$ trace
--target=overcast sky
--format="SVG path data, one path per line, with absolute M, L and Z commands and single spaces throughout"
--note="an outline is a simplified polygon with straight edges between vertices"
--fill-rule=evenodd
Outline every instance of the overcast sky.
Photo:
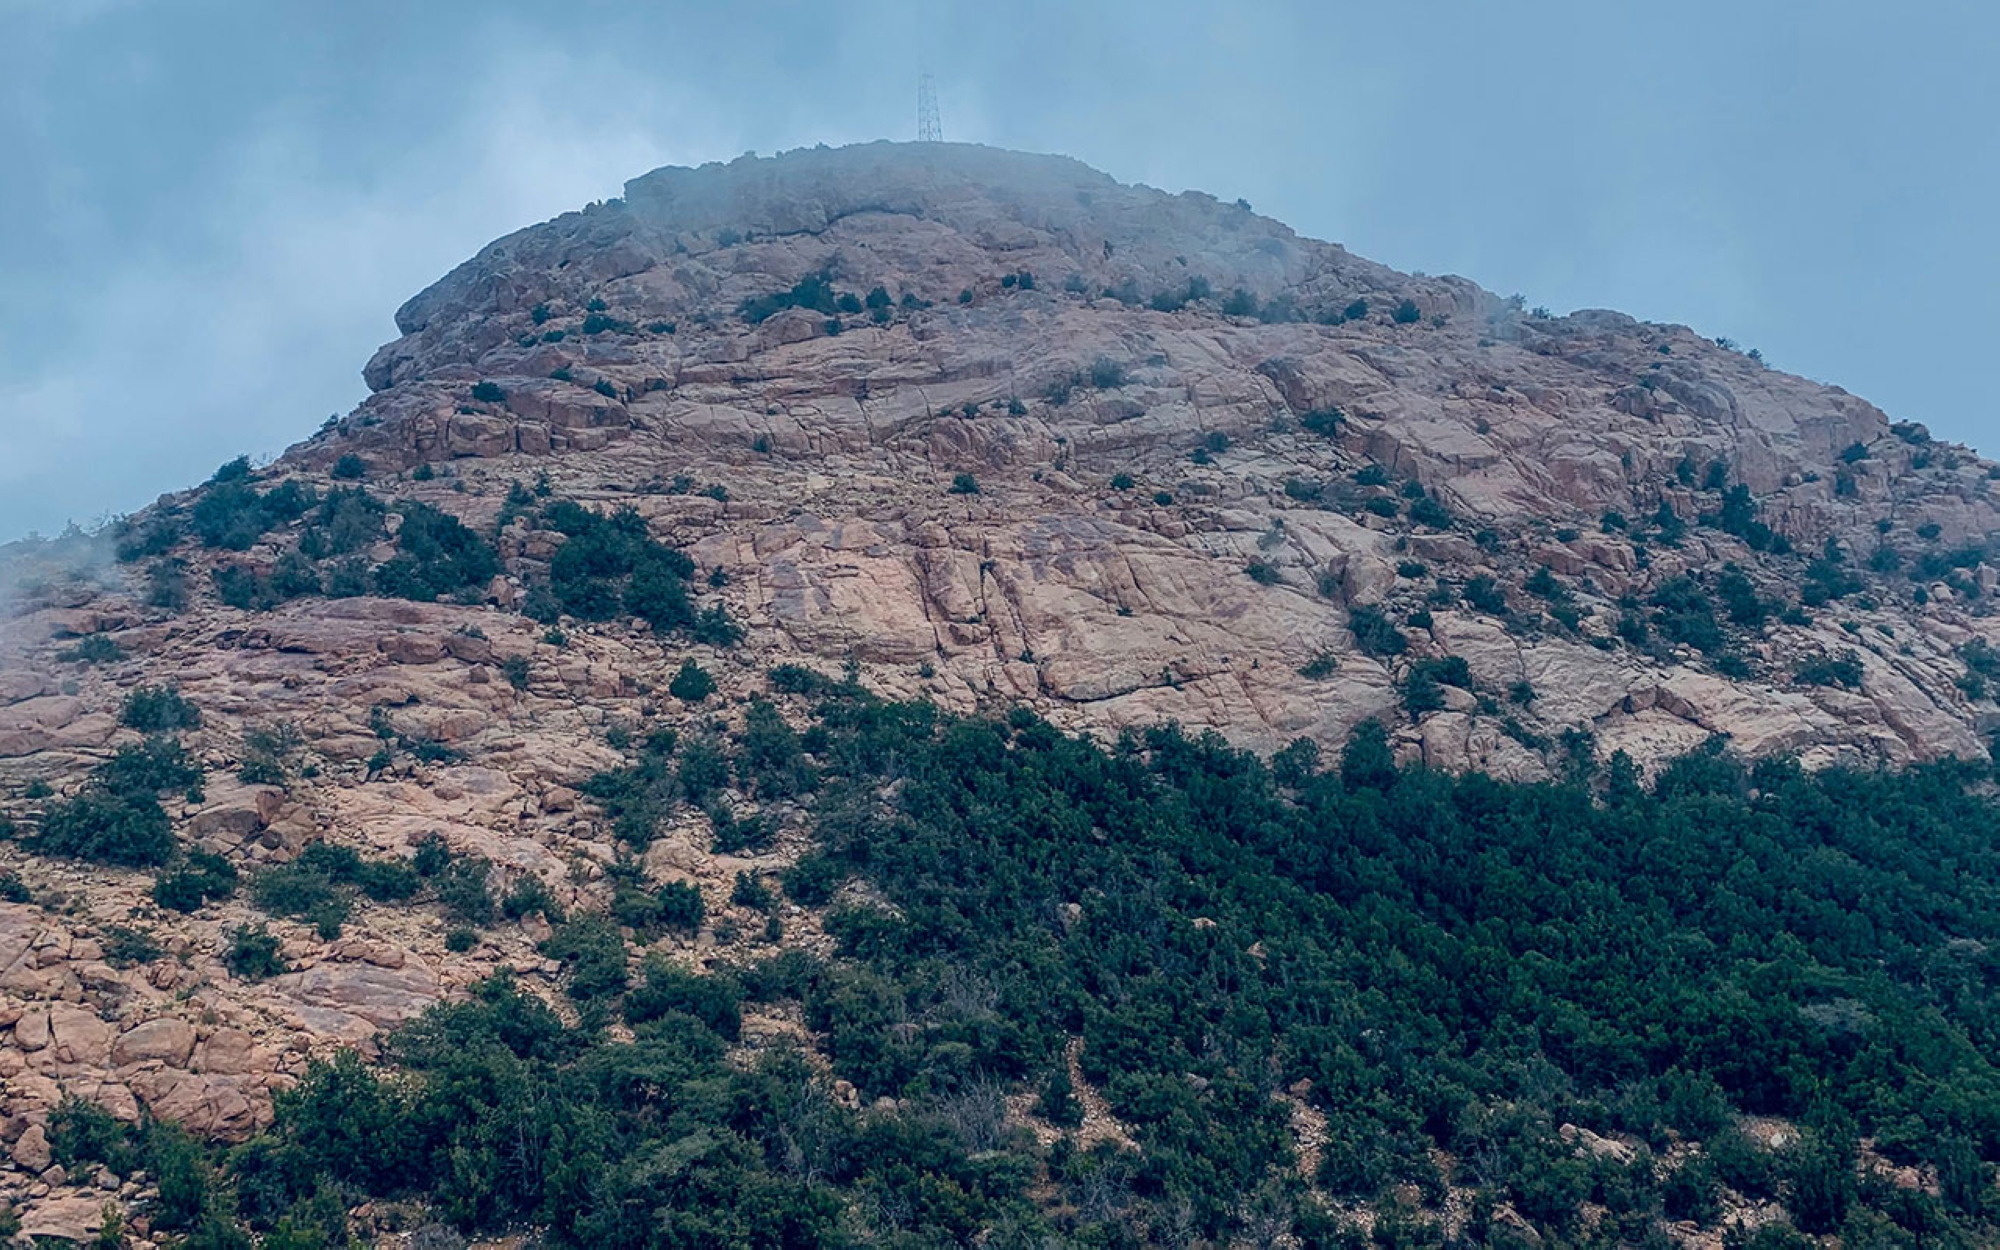
M 496 235 L 611 194 L 644 170 L 808 145 L 913 136 L 918 64 L 937 75 L 946 138 L 1075 155 L 1124 180 L 1243 198 L 1301 231 L 1404 269 L 1460 274 L 1550 308 L 1611 307 L 1755 345 L 1777 366 L 1835 382 L 1943 435 L 2000 452 L 1990 374 L 2000 337 L 2000 246 L 1992 223 L 2000 178 L 1999 8 L 1989 2 L 1474 0 L 1194 4 L 1171 0 L 646 4 L 492 0 L 0 0 L 0 540 L 134 509 L 240 452 L 271 455 L 363 397 L 360 366 L 393 333 L 392 309 Z

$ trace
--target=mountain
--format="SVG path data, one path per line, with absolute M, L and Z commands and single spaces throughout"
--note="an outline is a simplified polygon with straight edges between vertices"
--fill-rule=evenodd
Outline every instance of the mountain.
M 1555 316 L 1456 278 L 1401 274 L 1213 197 L 1123 185 L 1074 161 L 962 145 L 881 143 L 647 173 L 615 199 L 499 239 L 397 311 L 399 335 L 365 366 L 370 398 L 263 468 L 239 460 L 119 526 L 115 569 L 20 578 L 0 638 L 0 822 L 15 831 L 0 929 L 7 1195 L 37 1231 L 82 1236 L 110 1195 L 166 1230 L 171 1203 L 107 1158 L 119 1131 L 63 1097 L 221 1140 L 270 1143 L 275 1090 L 332 1090 L 342 1047 L 435 1071 L 438 1029 L 473 1028 L 460 1000 L 556 1030 L 698 1018 L 726 974 L 761 1003 L 721 1032 L 754 1051 L 797 1039 L 848 1108 L 1001 1102 L 969 1162 L 929 1163 L 977 1213 L 903 1218 L 913 1190 L 843 1172 L 836 1223 L 864 1245 L 1051 1217 L 1058 1167 L 1003 1203 L 985 1163 L 1004 1119 L 1062 1146 L 1176 1159 L 1107 1041 L 948 1032 L 980 1079 L 839 1040 L 889 995 L 997 996 L 999 947 L 969 945 L 832 989 L 781 992 L 762 958 L 888 959 L 852 917 L 870 899 L 900 923 L 959 907 L 980 829 L 897 808 L 899 787 L 999 766 L 887 723 L 911 710 L 1083 753 L 1037 777 L 1071 803 L 1143 754 L 1179 838 L 1225 845 L 1162 905 L 1193 926 L 1277 924 L 1243 830 L 1207 809 L 1203 778 L 1279 778 L 1298 798 L 1242 797 L 1266 831 L 1316 812 L 1345 829 L 1362 818 L 1298 780 L 1343 777 L 1356 795 L 1497 783 L 1525 812 L 1551 794 L 1645 794 L 1649 821 L 1683 829 L 1695 800 L 1736 804 L 1710 828 L 1782 806 L 1831 897 L 1929 894 L 1877 928 L 1916 962 L 1985 937 L 1988 864 L 1971 848 L 1994 709 L 1993 463 L 1717 339 L 1600 310 Z M 1188 1238 L 1250 1239 L 1260 1181 L 1138 1169 L 1113 1187 L 1146 1210 L 1121 1235 L 1162 1242 L 1188 1195 Z M 1207 1125 L 1286 1138 L 1312 1193 L 1359 1201 L 1317 1170 L 1343 1140 L 1332 1051 L 1270 1090 L 1298 1119 L 1204 1109 Z M 1446 1170 L 1399 1199 L 1458 1237 L 1479 1193 L 1493 1238 L 1575 1236 L 1563 1210 L 1616 1207 L 1601 1190 L 1545 1202 Z M 1644 1070 L 1560 1051 L 1552 1016 L 1533 1059 L 1579 1084 L 1559 1117 L 1569 1155 L 1666 1160 L 1705 1132 L 1589 1125 L 1587 1084 Z M 1798 1139 L 1805 1095 L 1756 1097 L 1684 1056 L 1653 1075 Z M 1814 948 L 1799 1011 L 1885 1012 L 1852 949 Z M 257 1229 L 334 1200 L 292 1175 L 279 1211 L 238 1156 L 213 1181 Z M 1954 1163 L 1904 1149 L 1856 1102 L 1862 1154 L 1935 1196 Z M 1425 1149 L 1455 1150 L 1451 1129 L 1420 1108 L 1379 1142 L 1379 1179 L 1409 1179 Z M 1799 814 L 1851 784 L 1872 831 L 1843 843 Z M 856 829 L 957 829 L 922 872 Z M 662 1244 L 821 1244 L 806 1199 L 796 1233 L 686 1230 Z M 1807 1231 L 1795 1178 L 1764 1195 L 1731 1172 L 1725 1194 L 1750 1227 L 1778 1197 Z M 1059 827 L 1125 845 L 1108 809 L 1021 823 L 1021 848 Z M 1935 837 L 1960 886 L 1897 866 L 1892 841 Z M 1909 1115 L 1984 1162 L 2000 1123 Z M 488 1231 L 511 1215 L 437 1188 L 431 1209 Z M 1537 880 L 1580 891 L 1591 851 L 1571 848 Z M 1096 903 L 1048 898 L 1035 923 L 1066 934 Z M 1054 857 L 1101 891 L 1135 864 Z M 1500 838 L 1465 791 L 1458 839 Z M 194 1148 L 135 1137 L 154 1174 Z M 1788 874 L 1745 824 L 1740 861 Z M 1707 904 L 1688 930 L 1713 947 L 1724 921 Z M 1288 1189 L 1286 1237 L 1317 1237 Z M 1783 940 L 1832 939 L 1790 914 Z M 394 1186 L 343 1172 L 348 1197 Z M 1047 1109 L 1078 1099 L 1082 1129 Z M 1734 860 L 1692 874 L 1711 889 Z

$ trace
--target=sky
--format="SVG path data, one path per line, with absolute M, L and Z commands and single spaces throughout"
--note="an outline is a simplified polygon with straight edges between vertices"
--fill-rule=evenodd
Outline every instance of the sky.
M 945 138 L 1077 156 L 1123 180 L 1242 198 L 1304 233 L 1403 269 L 1458 274 L 1557 311 L 1609 307 L 1758 347 L 1775 366 L 1838 384 L 1938 433 L 2000 455 L 2000 424 L 1982 361 L 2000 344 L 2000 235 L 1989 226 L 2000 183 L 1999 5 L 1948 0 L 1688 0 L 1667 7 L 1584 0 L 1432 0 L 1419 4 L 1260 0 L 846 0 L 842 3 L 378 0 L 0 0 L 0 540 L 101 522 L 199 480 L 237 453 L 269 457 L 364 397 L 360 367 L 394 333 L 393 309 L 496 236 L 618 192 L 651 167 L 914 134 L 917 73 L 935 74 Z

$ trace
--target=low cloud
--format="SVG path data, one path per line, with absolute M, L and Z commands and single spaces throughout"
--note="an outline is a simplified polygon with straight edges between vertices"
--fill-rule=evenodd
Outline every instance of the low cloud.
M 377 345 L 394 337 L 393 308 L 495 236 L 619 192 L 625 178 L 661 164 L 734 156 L 737 135 L 698 120 L 710 113 L 699 98 L 656 87 L 631 92 L 631 120 L 623 126 L 581 125 L 566 94 L 543 86 L 589 76 L 560 54 L 521 52 L 495 69 L 452 124 L 395 164 L 393 178 L 365 187 L 338 176 L 310 133 L 273 125 L 242 141 L 203 199 L 219 240 L 195 253 L 129 255 L 110 237 L 100 241 L 108 263 L 97 290 L 27 367 L 0 377 L 0 537 L 76 523 L 91 527 L 201 478 L 236 453 L 269 458 L 363 398 L 360 368 Z

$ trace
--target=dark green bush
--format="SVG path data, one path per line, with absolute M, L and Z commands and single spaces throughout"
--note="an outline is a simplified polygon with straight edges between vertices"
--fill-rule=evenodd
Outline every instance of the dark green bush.
M 102 1164 L 121 1176 L 139 1169 L 141 1157 L 129 1130 L 98 1104 L 67 1094 L 48 1116 L 47 1138 L 53 1160 L 71 1172 L 87 1165 Z
M 1469 579 L 1461 590 L 1464 601 L 1479 611 L 1498 616 L 1507 616 L 1509 609 L 1504 591 L 1493 577 L 1481 574 Z
M 240 551 L 249 549 L 261 536 L 272 529 L 300 518 L 317 502 L 313 490 L 296 481 L 287 481 L 262 494 L 246 479 L 235 479 L 208 486 L 189 512 L 190 529 L 205 546 Z
M 246 981 L 257 981 L 288 972 L 290 967 L 282 958 L 280 940 L 262 927 L 237 926 L 232 933 L 230 945 L 224 956 L 224 963 L 232 974 Z
M 234 865 L 220 856 L 197 850 L 189 851 L 184 860 L 157 879 L 152 893 L 157 905 L 179 912 L 195 912 L 208 901 L 230 897 L 237 887 L 238 873 Z
M 565 990 L 578 1004 L 588 1004 L 615 997 L 627 989 L 626 948 L 615 926 L 598 916 L 579 916 L 563 924 L 540 948 L 543 954 L 562 961 L 567 976 Z
M 1420 308 L 1411 299 L 1402 299 L 1393 312 L 1392 318 L 1395 323 L 1401 325 L 1412 324 L 1420 320 L 1422 315 Z
M 627 996 L 624 1007 L 625 1020 L 636 1027 L 660 1020 L 673 1012 L 690 1016 L 728 1041 L 736 1041 L 740 1033 L 742 990 L 733 978 L 722 974 L 699 974 L 688 970 L 657 954 L 646 959 L 643 983 Z
M 78 640 L 73 646 L 63 649 L 57 653 L 57 659 L 62 662 L 95 665 L 115 663 L 125 658 L 125 651 L 107 634 L 90 634 Z
M 1403 654 L 1407 650 L 1408 640 L 1378 605 L 1358 604 L 1349 608 L 1349 628 L 1357 647 L 1365 654 L 1379 658 L 1389 658 Z
M 502 915 L 509 920 L 518 920 L 537 913 L 552 924 L 562 924 L 565 919 L 565 910 L 545 882 L 539 877 L 527 874 L 518 880 L 502 901 L 501 906 Z
M 1455 518 L 1448 508 L 1434 497 L 1427 496 L 1413 500 L 1409 507 L 1408 515 L 1413 522 L 1437 529 L 1448 529 L 1454 524 Z
M 397 535 L 398 554 L 372 572 L 376 591 L 383 596 L 429 602 L 441 597 L 482 591 L 500 571 L 500 560 L 492 544 L 451 515 L 419 501 L 406 500 L 397 505 L 403 521 Z
M 1668 580 L 1657 588 L 1648 599 L 1655 610 L 1650 624 L 1669 641 L 1688 645 L 1706 654 L 1714 654 L 1724 650 L 1726 639 L 1715 617 L 1708 594 L 1694 578 L 1685 575 Z
M 147 734 L 167 734 L 200 727 L 201 719 L 199 709 L 179 692 L 178 687 L 170 686 L 138 686 L 125 700 L 121 708 L 120 720 L 123 725 Z
M 503 403 L 507 397 L 505 390 L 496 383 L 489 380 L 483 380 L 472 387 L 471 396 L 474 401 L 484 403 Z
M 674 698 L 690 703 L 697 704 L 705 700 L 713 693 L 715 686 L 712 676 L 693 659 L 689 658 L 684 660 L 669 684 L 669 692 Z
M 528 655 L 518 654 L 505 657 L 501 662 L 501 672 L 511 688 L 524 693 L 529 689 L 531 681 L 531 665 Z
M 202 779 L 202 769 L 170 738 L 154 738 L 141 745 L 122 748 L 112 759 L 96 767 L 76 795 L 47 804 L 30 845 L 39 852 L 128 867 L 148 867 L 166 864 L 178 850 L 171 823 L 157 796 L 166 791 L 196 792 Z
M 787 291 L 746 299 L 738 307 L 738 314 L 748 323 L 757 324 L 786 309 L 799 308 L 830 315 L 837 309 L 831 274 L 823 270 L 806 276 Z
M 432 878 L 432 886 L 438 900 L 445 908 L 447 916 L 467 925 L 484 926 L 492 922 L 495 906 L 490 886 L 491 864 L 481 856 L 453 857 Z
M 980 487 L 974 475 L 966 471 L 955 474 L 948 493 L 959 495 L 975 495 L 980 493 Z
M 386 528 L 387 507 L 361 487 L 336 487 L 319 504 L 301 537 L 300 552 L 314 559 L 345 555 L 364 550 L 384 536 Z
M 263 870 L 252 882 L 250 894 L 255 905 L 270 915 L 299 919 L 314 924 L 323 938 L 337 937 L 351 911 L 352 903 L 350 892 L 330 874 L 311 863 L 300 861 Z
M 1804 686 L 1837 686 L 1849 689 L 1860 689 L 1863 677 L 1863 666 L 1859 654 L 1851 648 L 1835 656 L 1813 656 L 1800 661 L 1794 666 L 1793 679 Z

